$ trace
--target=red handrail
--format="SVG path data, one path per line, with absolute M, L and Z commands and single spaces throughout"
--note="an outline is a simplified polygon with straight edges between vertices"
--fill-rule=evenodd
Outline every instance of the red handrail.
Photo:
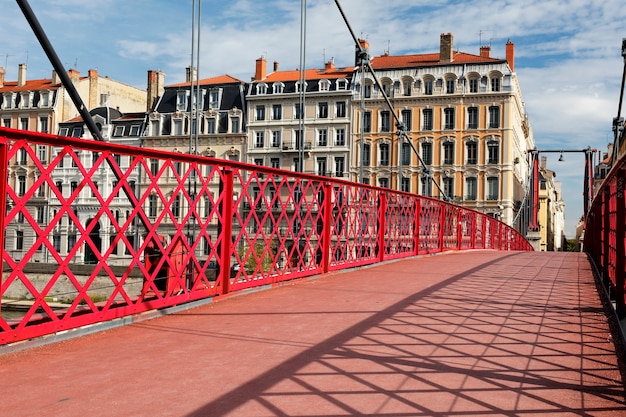
M 450 250 L 485 249 L 533 250 L 529 243 L 519 233 L 487 215 L 431 198 L 324 177 L 256 166 L 232 161 L 0 128 L 0 163 L 3 167 L 0 193 L 7 209 L 0 214 L 0 226 L 4 225 L 3 277 L 0 281 L 0 345 L 198 300 L 222 296 L 236 291 L 399 258 Z M 23 311 L 5 314 L 18 307 Z

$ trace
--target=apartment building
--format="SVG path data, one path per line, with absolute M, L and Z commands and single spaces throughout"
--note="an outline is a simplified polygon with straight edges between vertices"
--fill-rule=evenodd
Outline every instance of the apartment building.
M 237 161 L 245 161 L 247 145 L 245 103 L 246 83 L 229 75 L 225 75 L 197 80 L 191 68 L 187 68 L 186 82 L 165 86 L 162 95 L 155 100 L 153 108 L 146 115 L 146 133 L 143 138 L 142 147 Z M 188 197 L 178 187 L 177 176 L 189 168 L 187 164 L 176 161 L 151 160 L 149 172 L 144 173 L 140 181 L 141 192 L 148 192 L 145 209 L 150 219 L 155 219 L 167 209 L 161 235 L 173 239 L 177 229 L 176 224 L 180 224 L 188 213 L 190 197 L 200 185 L 199 176 L 189 175 Z M 209 181 L 209 187 L 199 197 L 198 213 L 209 226 L 202 234 L 200 243 L 195 246 L 199 255 L 208 255 L 214 248 L 214 240 L 220 220 L 216 211 L 216 199 L 219 194 L 220 178 L 213 166 L 203 164 L 201 176 Z M 195 217 L 188 221 L 190 234 L 197 236 L 197 223 Z M 241 192 L 236 189 L 234 198 Z M 159 191 L 152 185 L 158 183 Z
M 440 51 L 436 53 L 395 56 L 387 54 L 370 58 L 371 66 L 393 106 L 392 113 L 367 66 L 364 72 L 358 64 L 351 81 L 356 92 L 352 105 L 351 159 L 350 168 L 351 179 L 358 181 L 361 174 L 363 182 L 450 200 L 463 205 L 489 214 L 511 225 L 517 219 L 526 193 L 529 167 L 525 152 L 535 146 L 514 67 L 514 44 L 509 41 L 506 45 L 506 59 L 490 57 L 490 47 L 484 46 L 477 55 L 454 50 L 453 35 L 448 33 L 440 36 Z M 398 135 L 394 112 L 404 126 L 409 142 Z M 366 50 L 370 46 L 362 40 Z M 515 224 L 521 230 L 523 225 Z
M 248 121 L 247 161 L 253 164 L 340 178 L 347 178 L 350 148 L 349 137 L 351 126 L 351 115 L 350 111 L 352 94 L 351 86 L 352 68 L 337 68 L 331 59 L 322 69 L 292 70 L 280 71 L 276 62 L 272 73 L 267 74 L 266 70 L 267 64 L 265 58 L 259 58 L 256 62 L 256 69 L 253 81 L 249 84 L 246 96 Z

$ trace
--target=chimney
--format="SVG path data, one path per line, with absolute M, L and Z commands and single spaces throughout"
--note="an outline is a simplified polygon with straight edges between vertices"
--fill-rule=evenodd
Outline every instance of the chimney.
M 273 66 L 273 71 L 276 72 L 279 70 L 279 63 L 278 61 L 274 61 Z
M 186 67 L 186 82 L 190 83 L 192 80 L 192 70 L 193 72 L 193 80 L 194 82 L 197 81 L 197 70 L 194 66 L 193 70 L 191 67 Z
M 4 85 L 5 75 L 5 69 L 2 67 L 0 67 L 0 87 L 1 89 Z
M 334 59 L 330 58 L 332 59 L 325 63 L 325 70 L 328 71 L 336 69 L 335 65 L 334 64 Z
M 453 61 L 453 36 L 450 32 L 446 34 L 440 34 L 440 62 L 448 63 Z
M 19 64 L 18 69 L 18 87 L 24 86 L 26 83 L 26 75 L 27 65 L 25 64 Z
M 97 107 L 100 103 L 100 98 L 98 93 L 99 91 L 99 83 L 98 72 L 94 69 L 89 69 L 88 72 L 88 86 L 89 90 L 88 103 L 87 102 L 88 109 L 93 109 Z
M 512 72 L 514 72 L 515 61 L 514 57 L 514 53 L 515 47 L 513 42 L 509 39 L 506 44 L 506 59 Z
M 254 80 L 256 81 L 260 81 L 266 78 L 267 64 L 265 57 L 261 57 L 256 60 L 256 68 Z
M 60 78 L 58 74 L 55 70 L 52 71 L 51 84 L 60 84 L 61 82 Z
M 361 53 L 359 48 L 355 46 L 355 66 L 361 66 L 362 62 L 362 60 L 368 60 L 369 58 L 369 43 L 368 41 L 363 39 L 359 39 L 358 41 L 360 45 L 360 46 L 364 51 L 365 55 L 363 56 L 360 55 Z
M 68 75 L 70 79 L 74 82 L 77 82 L 79 79 L 80 73 L 78 70 L 74 69 L 70 69 L 68 72 Z
M 491 47 L 489 46 L 481 46 L 480 49 L 480 56 L 483 57 L 489 58 L 490 57 L 490 53 Z
M 162 95 L 164 91 L 165 75 L 162 71 L 148 70 L 147 95 L 147 110 L 149 113 L 152 109 L 157 98 Z

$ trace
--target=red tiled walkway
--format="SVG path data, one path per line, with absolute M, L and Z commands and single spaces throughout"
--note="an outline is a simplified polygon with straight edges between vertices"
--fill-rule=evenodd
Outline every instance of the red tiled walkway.
M 626 416 L 624 389 L 611 336 L 586 257 L 578 253 L 505 253 L 478 251 L 412 259 L 332 275 L 228 299 L 176 314 L 64 342 L 0 356 L 0 416 L 316 416 Z

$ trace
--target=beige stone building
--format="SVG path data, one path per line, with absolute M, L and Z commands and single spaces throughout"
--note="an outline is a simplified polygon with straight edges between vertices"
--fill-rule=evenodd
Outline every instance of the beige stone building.
M 482 47 L 478 55 L 454 50 L 452 34 L 441 34 L 440 50 L 434 53 L 398 56 L 384 55 L 371 58 L 370 63 L 386 94 L 392 102 L 394 111 L 404 125 L 411 144 L 399 140 L 395 120 L 369 71 L 362 72 L 359 65 L 352 82 L 356 91 L 352 105 L 351 159 L 350 166 L 351 179 L 357 181 L 361 172 L 365 183 L 436 197 L 445 197 L 457 203 L 489 214 L 525 232 L 519 213 L 527 190 L 529 166 L 525 152 L 535 146 L 514 67 L 514 44 L 509 41 L 506 45 L 506 58 L 491 57 L 490 47 Z M 424 167 L 412 149 L 416 149 L 424 162 Z M 430 177 L 441 187 L 440 191 Z

